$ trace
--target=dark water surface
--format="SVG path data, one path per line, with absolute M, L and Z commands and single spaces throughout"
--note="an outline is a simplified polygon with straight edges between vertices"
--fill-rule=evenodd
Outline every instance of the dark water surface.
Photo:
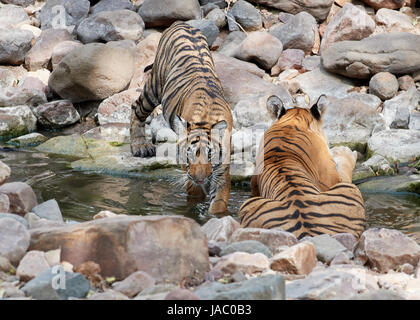
M 142 177 L 130 178 L 120 177 L 75 171 L 68 166 L 72 159 L 56 157 L 36 152 L 13 151 L 9 152 L 0 151 L 0 159 L 12 169 L 12 174 L 9 181 L 24 181 L 32 186 L 38 198 L 38 203 L 55 198 L 58 203 L 65 219 L 80 221 L 90 220 L 97 213 L 102 210 L 109 210 L 114 212 L 137 215 L 166 214 L 184 215 L 193 219 L 202 224 L 212 217 L 207 213 L 208 203 L 191 204 L 186 202 L 186 195 L 184 190 L 172 184 L 168 176 L 174 173 L 163 170 L 152 173 L 145 173 Z M 370 227 L 384 227 L 397 229 L 413 237 L 420 243 L 420 196 L 413 194 L 399 194 L 363 193 L 367 215 L 367 222 Z M 230 214 L 235 215 L 241 204 L 251 195 L 248 188 L 233 187 L 228 208 Z

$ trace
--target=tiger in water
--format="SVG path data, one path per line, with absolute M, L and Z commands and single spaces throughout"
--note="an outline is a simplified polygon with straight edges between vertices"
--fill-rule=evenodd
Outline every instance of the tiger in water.
M 352 175 L 357 159 L 357 152 L 342 146 L 329 149 L 322 127 L 322 117 L 327 107 L 320 103 L 321 97 L 310 109 L 296 108 L 286 110 L 278 97 L 272 95 L 268 100 L 268 106 L 276 115 L 278 119 L 265 133 L 258 150 L 255 173 L 251 180 L 252 197 L 243 203 L 238 214 L 242 227 L 272 228 L 279 227 L 294 234 L 300 239 L 306 236 L 312 236 L 323 234 L 351 233 L 358 238 L 365 229 L 365 214 L 364 203 L 360 191 L 352 182 Z
M 181 156 L 185 155 L 182 167 L 186 172 L 185 184 L 189 198 L 204 199 L 209 188 L 210 202 L 209 213 L 218 214 L 226 211 L 229 199 L 230 189 L 230 159 L 232 120 L 232 115 L 230 107 L 224 97 L 222 86 L 216 74 L 214 64 L 205 36 L 197 29 L 183 22 L 176 22 L 164 31 L 159 43 L 155 60 L 151 68 L 151 74 L 145 83 L 143 91 L 132 107 L 130 130 L 130 142 L 132 155 L 139 157 L 150 157 L 156 154 L 156 147 L 145 139 L 145 120 L 157 106 L 161 104 L 164 118 L 178 136 L 178 145 Z

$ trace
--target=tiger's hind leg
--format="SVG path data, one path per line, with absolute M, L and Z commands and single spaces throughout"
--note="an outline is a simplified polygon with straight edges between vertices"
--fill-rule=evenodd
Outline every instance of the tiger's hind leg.
M 159 103 L 157 99 L 149 92 L 152 92 L 151 87 L 151 77 L 149 77 L 140 96 L 134 103 L 132 106 L 131 120 L 130 125 L 130 144 L 132 155 L 136 157 L 150 157 L 155 156 L 156 152 L 155 146 L 151 143 L 146 141 L 145 132 L 145 122 L 147 118 L 152 112 Z
M 351 151 L 351 149 L 345 146 L 338 146 L 330 149 L 331 153 L 336 164 L 337 171 L 340 178 L 340 182 L 348 183 L 352 183 L 352 176 L 355 166 L 357 158 L 357 151 Z

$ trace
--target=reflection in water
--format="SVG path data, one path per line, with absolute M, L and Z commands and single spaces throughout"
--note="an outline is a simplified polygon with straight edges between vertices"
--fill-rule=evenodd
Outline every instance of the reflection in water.
M 201 224 L 213 217 L 207 213 L 209 203 L 200 203 L 193 205 L 187 203 L 185 191 L 169 182 L 167 170 L 159 175 L 146 174 L 141 178 L 126 178 L 74 171 L 69 166 L 70 160 L 62 157 L 48 157 L 43 153 L 23 152 L 0 152 L 0 159 L 11 167 L 12 175 L 9 181 L 24 181 L 31 185 L 37 195 L 39 203 L 54 198 L 59 204 L 64 217 L 71 220 L 84 221 L 91 219 L 93 215 L 103 210 L 136 215 L 167 214 L 183 215 L 192 218 Z M 420 242 L 420 197 L 416 195 L 377 194 L 371 193 L 364 195 L 368 227 L 385 227 L 398 229 L 413 236 Z M 228 212 L 235 216 L 240 206 L 250 195 L 250 191 L 237 188 L 232 188 Z

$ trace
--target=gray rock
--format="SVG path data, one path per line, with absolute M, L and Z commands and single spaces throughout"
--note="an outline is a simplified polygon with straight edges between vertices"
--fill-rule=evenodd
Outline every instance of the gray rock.
M 34 3 L 36 1 L 34 0 L 2 0 L 1 2 L 8 4 L 11 4 L 19 6 L 26 7 Z
M 58 204 L 56 200 L 55 199 L 51 199 L 49 200 L 44 202 L 34 207 L 31 211 L 41 218 L 44 218 L 48 220 L 60 221 L 61 223 L 63 220 L 62 215 Z
M 399 294 L 391 290 L 388 290 L 382 289 L 380 290 L 370 291 L 358 294 L 350 298 L 350 300 L 405 300 L 405 298 Z
M 247 36 L 244 32 L 240 31 L 232 31 L 234 32 L 230 32 L 221 46 L 218 50 L 219 53 L 223 55 L 233 57 L 235 54 L 237 49 L 240 44 Z
M 40 300 L 66 300 L 70 298 L 85 298 L 90 289 L 90 282 L 81 274 L 68 272 L 63 270 L 59 271 L 59 268 L 52 268 L 40 274 L 26 284 L 22 289 L 27 296 L 31 296 L 33 299 Z M 53 284 L 56 285 L 57 289 L 53 289 Z
M 204 285 L 195 290 L 195 294 L 202 300 L 284 300 L 286 295 L 285 292 L 285 281 L 282 275 L 270 275 L 253 278 L 245 281 L 228 284 L 222 284 L 217 282 L 213 282 L 208 285 Z
M 226 15 L 228 27 L 229 32 L 233 32 L 240 31 L 240 28 L 234 17 L 230 11 L 226 14 Z
M 407 15 L 403 13 L 398 11 L 386 8 L 382 8 L 377 11 L 375 16 L 375 20 L 377 24 L 377 28 L 376 33 L 383 32 L 409 32 L 416 33 L 415 27 L 412 22 L 412 19 Z
M 240 0 L 235 3 L 230 11 L 236 22 L 240 24 L 246 31 L 253 31 L 258 30 L 262 28 L 262 18 L 259 12 L 253 5 L 248 2 L 243 0 Z
M 258 241 L 254 240 L 246 240 L 238 242 L 233 242 L 225 247 L 222 251 L 221 250 L 220 256 L 224 256 L 230 254 L 234 252 L 244 252 L 252 254 L 255 253 L 261 253 L 265 255 L 269 258 L 272 257 L 272 253 L 270 249 L 265 245 Z
M 25 56 L 31 47 L 31 42 L 34 37 L 32 32 L 26 30 L 12 29 L 13 30 L 0 29 L 0 64 L 6 64 L 19 65 L 25 60 Z
M 271 76 L 275 76 L 288 69 L 300 69 L 302 66 L 302 62 L 304 58 L 305 54 L 303 50 L 297 49 L 285 49 L 281 54 L 277 62 L 273 67 L 271 70 Z
M 413 174 L 411 175 L 401 175 L 386 177 L 378 177 L 369 181 L 364 182 L 358 185 L 359 189 L 364 192 L 387 193 L 404 192 L 408 192 L 419 193 L 420 181 L 420 175 Z
M 141 17 L 134 11 L 123 9 L 124 10 L 106 11 L 102 11 L 82 21 L 77 28 L 77 33 L 78 37 L 83 43 L 100 42 L 105 42 L 121 40 L 132 40 L 137 41 L 142 37 L 145 26 Z
M 47 128 L 52 129 L 62 128 L 68 126 L 77 122 L 80 120 L 80 115 L 69 100 L 59 100 L 40 105 L 34 109 L 34 113 L 38 120 L 41 125 Z
M 10 87 L 6 88 L 0 88 L 0 107 L 13 107 L 21 105 L 34 106 L 47 102 L 47 98 L 44 92 L 38 89 L 30 89 L 22 87 Z
M 284 24 L 279 24 L 275 25 L 269 29 L 269 32 L 276 37 L 282 42 L 284 49 L 292 48 L 293 49 L 302 49 L 306 54 L 310 53 L 315 43 L 315 33 L 318 33 L 318 29 L 316 21 L 313 16 L 312 16 L 306 12 L 301 12 L 294 16 L 294 17 Z
M 2 218 L 0 221 L 0 255 L 8 259 L 13 265 L 17 265 L 22 258 L 25 254 L 29 246 L 30 242 L 30 234 L 26 227 L 20 222 L 12 218 Z
M 16 78 L 13 72 L 9 70 L 4 68 L 0 68 L 0 89 L 3 88 L 12 87 L 16 82 Z
M 167 294 L 169 294 L 171 291 L 179 289 L 176 285 L 168 283 L 166 284 L 157 284 L 150 287 L 146 288 L 135 297 L 134 300 L 163 300 Z
M 81 42 L 77 41 L 63 41 L 56 45 L 53 50 L 51 54 L 51 59 L 52 69 L 54 70 L 62 59 L 69 53 L 74 49 L 82 46 L 83 45 Z
M 29 225 L 25 218 L 22 217 L 16 214 L 10 213 L 0 213 L 0 219 L 7 218 L 11 218 L 22 224 L 27 228 L 29 228 Z
M 169 0 L 145 0 L 139 11 L 139 13 L 146 25 L 146 27 L 169 26 L 174 22 L 178 20 L 192 20 L 201 18 L 201 9 L 198 0 L 175 1 Z
M 231 241 L 237 242 L 241 241 L 250 240 L 254 240 L 264 244 L 268 247 L 273 251 L 282 246 L 292 246 L 297 244 L 297 240 L 295 236 L 291 233 L 278 229 L 247 228 L 239 228 L 232 234 Z
M 353 78 L 363 79 L 368 78 L 377 73 L 382 72 L 389 72 L 393 74 L 409 74 L 420 70 L 420 35 L 408 33 L 396 32 L 374 35 L 359 41 L 341 41 L 330 45 L 327 49 L 322 52 L 322 64 L 326 70 Z
M 39 18 L 41 25 L 41 29 L 47 29 L 51 28 L 60 29 L 69 29 L 70 32 L 74 28 L 67 28 L 70 26 L 77 26 L 81 21 L 87 17 L 89 12 L 90 6 L 90 2 L 87 0 L 74 0 L 70 1 L 64 0 L 48 0 L 42 8 L 40 12 Z
M 411 116 L 414 113 L 420 102 L 420 91 L 413 87 L 408 90 L 391 99 L 384 102 L 382 113 L 384 117 L 386 124 L 391 128 L 404 129 L 408 129 Z
M 101 0 L 95 4 L 91 9 L 91 14 L 94 15 L 100 12 L 107 11 L 114 11 L 126 9 L 128 10 L 135 11 L 135 8 L 130 0 Z
M 8 196 L 3 194 L 0 194 L 0 212 L 8 212 L 10 208 L 10 202 Z
M 383 100 L 387 100 L 393 98 L 397 94 L 399 86 L 397 78 L 392 74 L 388 72 L 379 72 L 373 76 L 370 80 L 369 85 L 369 92 L 377 96 Z
M 339 242 L 330 236 L 330 235 L 325 234 L 319 235 L 307 240 L 314 244 L 318 260 L 328 264 L 333 260 L 336 255 L 343 252 L 347 252 L 351 257 L 352 255 L 350 251 L 349 253 L 346 247 L 345 247 Z
M 234 219 L 230 216 L 227 216 L 219 219 L 217 218 L 213 218 L 208 221 L 202 226 L 201 225 L 201 230 L 207 235 L 208 240 L 221 241 L 228 241 L 230 237 L 235 230 L 239 228 L 239 223 Z
M 410 76 L 409 75 L 405 75 L 398 78 L 398 82 L 400 90 L 408 90 L 412 87 L 416 87 L 414 79 Z
M 6 107 L 0 108 L 0 139 L 5 139 L 5 140 L 32 132 L 36 129 L 36 118 L 33 114 L 31 110 L 28 106 L 17 106 L 13 107 Z
M 308 71 L 311 71 L 316 69 L 319 68 L 319 67 L 321 63 L 321 57 L 319 56 L 308 56 L 304 58 L 302 62 L 303 67 Z
M 352 92 L 346 96 L 346 98 L 355 99 L 370 107 L 374 110 L 376 111 L 382 104 L 382 100 L 375 95 L 366 93 Z
M 420 111 L 414 110 L 410 113 L 410 115 L 409 126 L 407 127 L 411 130 L 420 130 Z
M 41 134 L 36 132 L 35 132 L 28 134 L 11 139 L 5 143 L 19 147 L 23 147 L 23 148 L 36 146 L 48 140 L 48 138 Z
M 187 21 L 188 24 L 195 28 L 200 30 L 202 34 L 206 37 L 209 47 L 213 44 L 217 37 L 219 33 L 219 29 L 215 22 L 211 20 L 207 20 L 206 19 L 202 20 L 191 20 Z
M 11 28 L 9 27 L 14 26 L 23 22 L 25 23 L 29 23 L 29 17 L 25 10 L 21 7 L 16 5 L 11 4 L 7 4 L 0 7 L 0 27 L 7 28 Z
M 227 2 L 226 4 L 225 0 L 199 0 L 200 5 L 202 6 L 210 4 L 213 4 L 217 6 L 222 9 L 226 7 L 227 6 Z
M 211 20 L 211 21 L 215 22 L 215 23 L 219 29 L 222 29 L 226 24 L 226 17 L 224 12 L 219 8 L 216 8 L 212 10 L 206 15 L 205 19 Z
M 145 272 L 141 271 L 138 271 L 133 273 L 128 277 L 122 281 L 116 282 L 112 284 L 113 289 L 124 294 L 129 297 L 133 297 L 141 292 L 146 289 L 151 287 L 155 285 L 155 279 Z

